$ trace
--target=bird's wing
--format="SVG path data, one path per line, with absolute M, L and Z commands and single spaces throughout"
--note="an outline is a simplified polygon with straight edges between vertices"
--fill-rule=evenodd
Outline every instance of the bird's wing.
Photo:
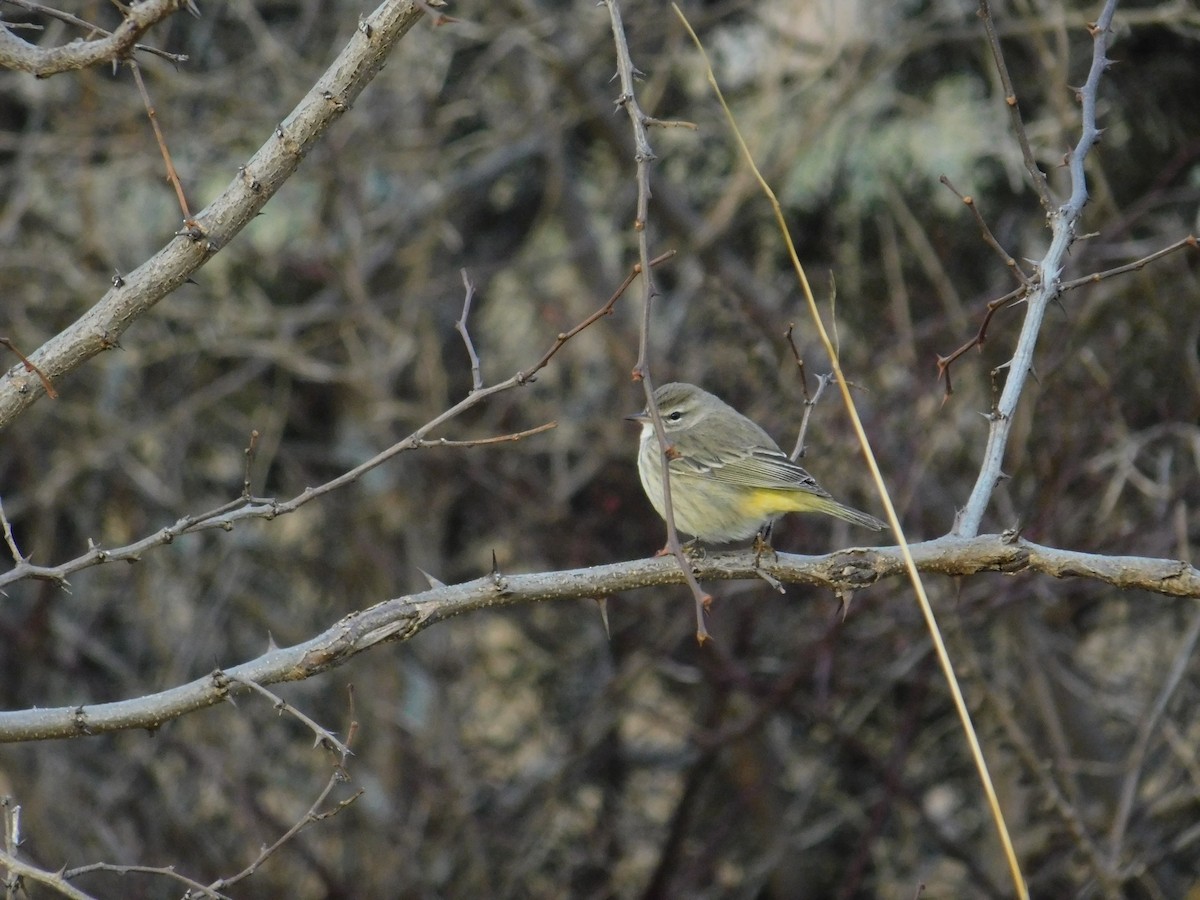
M 810 474 L 780 450 L 758 449 L 742 449 L 723 458 L 713 451 L 704 451 L 674 458 L 671 462 L 672 474 L 713 478 L 727 483 L 756 488 L 802 491 L 823 497 L 830 496 Z

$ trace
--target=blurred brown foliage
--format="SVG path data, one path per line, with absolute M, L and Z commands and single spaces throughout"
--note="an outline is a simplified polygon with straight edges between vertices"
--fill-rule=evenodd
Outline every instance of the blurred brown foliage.
M 337 817 L 304 832 L 235 891 L 243 897 L 915 897 L 1010 896 L 996 840 L 917 608 L 898 581 L 857 594 L 844 622 L 833 596 L 760 584 L 715 585 L 714 648 L 697 648 L 688 594 L 681 588 L 610 598 L 611 642 L 592 603 L 568 602 L 461 618 L 280 693 L 328 727 L 345 732 L 350 681 L 361 726 L 349 774 L 367 793 Z M 603 8 L 545 0 L 461 1 L 453 25 L 415 28 L 371 87 L 255 223 L 180 290 L 5 431 L 0 448 L 0 495 L 22 551 L 44 565 L 131 540 L 238 495 L 248 433 L 261 432 L 254 492 L 289 498 L 387 447 L 470 390 L 470 367 L 456 330 L 465 266 L 479 288 L 470 326 L 489 382 L 512 375 L 608 296 L 633 263 L 633 164 L 628 121 L 614 113 L 613 43 Z M 1019 328 L 1020 307 L 996 318 L 984 347 L 954 368 L 955 393 L 945 403 L 933 363 L 975 333 L 985 304 L 1013 283 L 941 176 L 975 198 L 1000 242 L 1017 258 L 1040 256 L 1047 231 L 1023 170 L 973 3 L 685 2 L 764 172 L 780 192 L 804 262 L 825 302 L 832 272 L 842 358 L 911 539 L 945 534 L 977 471 L 993 387 Z M 425 586 L 418 567 L 449 583 L 487 572 L 551 570 L 649 555 L 664 530 L 639 490 L 627 414 L 643 404 L 630 379 L 640 314 L 632 291 L 615 313 L 571 342 L 531 386 L 499 396 L 442 436 L 480 438 L 558 420 L 558 429 L 515 445 L 412 451 L 293 516 L 183 538 L 132 566 L 96 567 L 72 577 L 71 590 L 22 582 L 0 599 L 0 689 L 5 709 L 107 701 L 153 692 L 310 636 L 351 610 Z M 1200 672 L 1189 662 L 1141 754 L 1133 753 L 1196 604 L 1028 575 L 929 584 L 965 683 L 1033 896 L 1181 897 L 1197 888 Z M 1189 557 L 1200 501 L 1200 293 L 1194 252 L 1071 293 L 1049 318 L 987 527 L 1091 552 Z M 655 131 L 651 251 L 679 250 L 660 272 L 652 339 L 655 377 L 695 381 L 723 395 L 791 446 L 803 393 L 783 333 L 795 321 L 809 373 L 826 370 L 766 204 L 739 159 L 688 39 L 664 3 L 629 0 L 623 6 L 644 110 L 700 127 Z M 302 727 L 250 696 L 158 730 L 0 749 L 0 789 L 24 806 L 25 857 L 48 869 L 99 861 L 175 866 L 202 882 L 236 872 L 304 812 L 329 774 Z M 44 79 L 0 72 L 0 332 L 30 353 L 170 237 L 180 217 L 130 73 L 96 69 Z M 1196 230 L 1200 180 L 1200 12 L 1184 3 L 1124 3 L 1101 92 L 1104 141 L 1088 162 L 1092 200 L 1067 278 L 1129 262 Z M 194 209 L 223 186 L 350 37 L 362 5 L 344 0 L 233 0 L 168 20 L 147 41 L 191 59 L 177 69 L 154 57 L 140 63 Z M 1071 86 L 1084 81 L 1097 2 L 993 3 L 1035 152 L 1060 193 L 1079 122 Z M 878 512 L 848 424 L 830 394 L 815 413 L 806 465 L 842 500 Z M 778 549 L 820 552 L 864 539 L 836 521 L 791 519 L 775 532 Z M 129 875 L 81 879 L 98 896 L 178 896 L 163 879 Z M 45 43 L 70 40 L 69 27 L 43 19 Z M 97 0 L 73 11 L 103 22 L 114 8 Z

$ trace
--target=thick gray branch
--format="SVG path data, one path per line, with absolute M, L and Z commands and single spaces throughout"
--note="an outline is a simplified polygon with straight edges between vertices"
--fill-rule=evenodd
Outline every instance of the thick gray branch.
M 53 380 L 71 372 L 102 351 L 113 348 L 129 324 L 180 285 L 227 244 L 255 216 L 299 166 L 305 155 L 352 103 L 382 67 L 391 49 L 424 13 L 414 0 L 388 0 L 360 22 L 356 32 L 336 60 L 221 194 L 157 254 L 120 280 L 102 299 L 74 323 L 31 354 L 31 361 Z M 6 425 L 45 392 L 38 378 L 19 363 L 0 376 L 0 428 Z
M 301 644 L 268 652 L 254 660 L 154 695 L 109 703 L 0 713 L 0 743 L 73 737 L 132 728 L 154 729 L 181 715 L 222 702 L 232 694 L 246 691 L 231 678 L 267 684 L 304 679 L 345 663 L 355 655 L 381 643 L 409 639 L 436 622 L 475 610 L 556 600 L 604 597 L 621 591 L 683 583 L 684 575 L 672 556 L 574 570 L 522 575 L 496 575 L 384 601 L 363 611 L 352 613 L 318 636 Z M 1083 577 L 1122 588 L 1141 589 L 1169 596 L 1200 598 L 1200 571 L 1180 561 L 1132 557 L 1113 557 L 1057 549 L 1002 535 L 968 538 L 949 536 L 911 546 L 914 559 L 922 572 L 961 577 L 984 572 L 1037 573 L 1059 577 Z M 693 562 L 696 578 L 709 580 L 756 579 L 762 571 L 777 581 L 841 591 L 858 589 L 904 573 L 904 563 L 896 548 L 849 549 L 818 557 L 783 554 L 763 558 L 757 569 L 753 551 L 716 552 Z

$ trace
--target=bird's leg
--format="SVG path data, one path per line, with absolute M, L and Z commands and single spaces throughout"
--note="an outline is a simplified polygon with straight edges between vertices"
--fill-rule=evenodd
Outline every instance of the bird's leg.
M 774 557 L 778 556 L 768 542 L 770 526 L 769 524 L 756 535 L 753 546 L 755 553 L 755 568 L 759 577 L 768 583 L 780 593 L 784 593 L 785 589 L 782 583 L 774 576 L 761 567 L 762 557 L 768 552 Z
M 763 556 L 768 552 L 773 555 L 776 555 L 769 542 L 771 527 L 770 523 L 756 534 L 753 545 L 755 553 L 755 566 L 758 567 Z
M 700 539 L 697 537 L 682 544 L 682 549 L 685 555 L 693 559 L 700 559 L 705 556 L 705 552 L 704 548 L 700 546 Z M 672 553 L 669 543 L 655 553 L 655 557 L 667 556 Z

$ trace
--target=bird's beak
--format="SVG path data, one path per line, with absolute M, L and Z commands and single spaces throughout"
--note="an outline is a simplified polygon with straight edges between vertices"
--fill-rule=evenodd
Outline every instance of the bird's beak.
M 644 424 L 652 421 L 651 417 L 647 411 L 644 410 L 637 413 L 625 416 L 624 420 Z

